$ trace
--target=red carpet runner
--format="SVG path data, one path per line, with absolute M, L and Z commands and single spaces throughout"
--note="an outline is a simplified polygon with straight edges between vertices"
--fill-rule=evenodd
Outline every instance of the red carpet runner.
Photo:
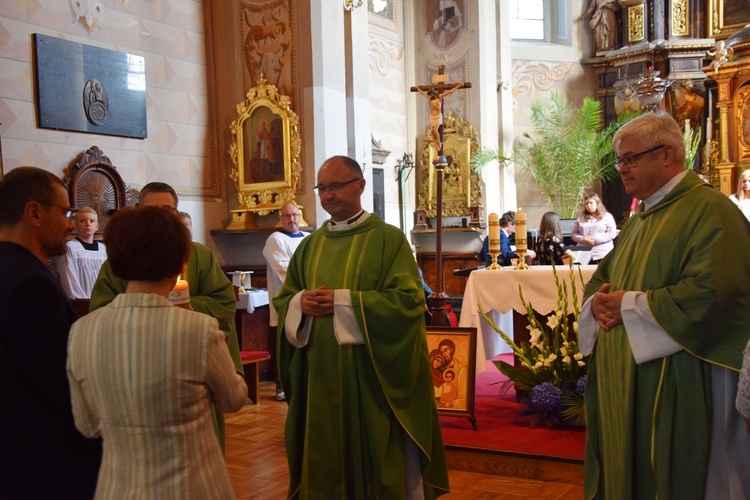
M 515 391 L 501 392 L 501 383 L 506 379 L 489 360 L 487 370 L 477 377 L 475 391 L 475 417 L 477 421 L 478 430 L 474 431 L 467 418 L 441 416 L 440 420 L 444 444 L 487 450 L 492 450 L 541 456 L 583 459 L 585 446 L 585 429 L 568 427 L 549 429 L 543 427 L 530 428 L 531 416 L 521 416 L 525 406 L 515 402 Z M 512 354 L 504 354 L 500 358 L 507 362 L 512 362 Z

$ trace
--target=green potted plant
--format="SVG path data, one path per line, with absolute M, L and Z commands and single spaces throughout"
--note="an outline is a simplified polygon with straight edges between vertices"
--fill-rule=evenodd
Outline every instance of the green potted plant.
M 613 153 L 611 147 L 612 136 L 620 124 L 630 119 L 634 115 L 623 115 L 602 130 L 603 118 L 600 101 L 585 97 L 580 107 L 573 106 L 561 93 L 553 92 L 550 101 L 546 104 L 539 102 L 533 103 L 531 116 L 534 136 L 524 132 L 525 140 L 516 140 L 512 160 L 531 176 L 541 188 L 555 211 L 564 218 L 575 217 L 578 211 L 578 204 L 584 191 L 599 181 L 615 174 Z M 510 159 L 498 150 L 486 149 L 476 153 L 472 159 L 472 167 L 478 171 L 493 160 L 504 162 Z

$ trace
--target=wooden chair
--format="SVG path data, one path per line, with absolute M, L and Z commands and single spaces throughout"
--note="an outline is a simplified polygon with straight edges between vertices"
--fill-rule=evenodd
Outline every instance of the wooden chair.
M 248 392 L 248 398 L 255 404 L 259 403 L 258 395 L 259 393 L 259 363 L 270 359 L 270 353 L 266 351 L 240 351 L 240 356 L 243 367 L 244 375 Z

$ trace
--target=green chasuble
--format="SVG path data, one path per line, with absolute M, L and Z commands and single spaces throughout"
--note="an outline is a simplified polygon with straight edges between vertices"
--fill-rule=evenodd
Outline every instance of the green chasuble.
M 197 242 L 192 242 L 192 249 L 186 270 L 185 278 L 189 283 L 190 303 L 195 311 L 206 314 L 218 320 L 220 328 L 226 337 L 230 355 L 239 374 L 244 375 L 239 353 L 239 348 L 234 319 L 237 304 L 231 282 L 221 268 L 210 249 Z M 119 294 L 126 291 L 127 282 L 116 277 L 110 268 L 109 262 L 105 260 L 93 289 L 90 304 L 90 312 L 108 304 Z M 214 412 L 214 421 L 218 437 L 223 450 L 225 445 L 224 414 Z
M 289 497 L 310 498 L 402 498 L 404 494 L 404 437 L 408 436 L 418 447 L 425 497 L 429 499 L 447 492 L 449 487 L 442 440 L 430 372 L 424 322 L 424 295 L 414 258 L 403 233 L 373 214 L 360 224 L 347 230 L 330 231 L 328 223 L 303 240 L 293 256 L 284 285 L 273 301 L 279 313 L 279 370 L 289 406 L 285 434 L 290 473 Z M 300 291 L 321 287 L 349 290 L 355 316 L 364 338 L 362 345 L 339 345 L 334 335 L 333 316 L 315 317 L 307 345 L 301 348 L 293 347 L 287 340 L 283 327 L 293 298 Z
M 741 365 L 743 350 L 750 336 L 746 312 L 750 310 L 750 226 L 736 206 L 724 195 L 690 172 L 657 205 L 630 218 L 622 229 L 615 248 L 601 263 L 585 290 L 586 299 L 607 282 L 613 290 L 646 291 L 650 311 L 662 329 L 684 349 L 676 354 L 636 365 L 624 326 L 620 325 L 608 331 L 599 330 L 589 368 L 586 396 L 587 420 L 587 439 L 585 463 L 585 498 L 656 498 L 703 499 L 712 425 L 711 365 L 737 371 Z

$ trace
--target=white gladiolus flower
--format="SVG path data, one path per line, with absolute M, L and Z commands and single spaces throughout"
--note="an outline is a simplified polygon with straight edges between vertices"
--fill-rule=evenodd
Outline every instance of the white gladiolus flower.
M 571 361 L 571 358 L 568 356 L 564 356 L 562 360 L 564 364 L 569 365 L 570 365 Z
M 585 366 L 586 363 L 583 361 L 579 361 L 581 360 L 577 361 L 579 367 L 581 367 Z
M 574 332 L 578 332 L 578 322 L 576 321 L 574 321 L 572 327 Z
M 548 327 L 552 329 L 556 328 L 559 324 L 559 319 L 556 315 L 552 315 L 548 318 L 547 325 Z
M 538 362 L 534 365 L 534 369 L 540 369 L 543 365 L 543 363 L 542 362 Z
M 582 360 L 584 356 L 579 352 L 574 355 L 574 358 L 578 361 Z

